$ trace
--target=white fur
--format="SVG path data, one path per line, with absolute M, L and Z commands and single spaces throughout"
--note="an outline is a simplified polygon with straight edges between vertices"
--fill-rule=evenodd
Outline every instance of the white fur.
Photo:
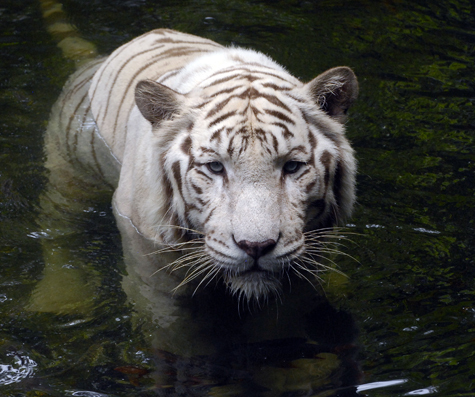
M 202 262 L 189 259 L 191 267 L 209 266 L 209 275 L 217 269 L 234 292 L 250 297 L 258 297 L 281 290 L 280 279 L 300 261 L 308 246 L 304 232 L 339 222 L 351 213 L 354 200 L 354 178 L 356 167 L 353 152 L 344 135 L 343 112 L 356 97 L 357 85 L 352 72 L 345 68 L 331 70 L 305 85 L 268 57 L 256 51 L 236 48 L 223 48 L 207 40 L 176 32 L 161 30 L 149 33 L 121 47 L 106 60 L 95 76 L 89 91 L 92 112 L 104 141 L 122 163 L 120 178 L 114 197 L 117 212 L 128 219 L 141 234 L 157 243 L 176 244 L 183 238 L 182 227 L 202 236 L 204 242 Z M 134 104 L 133 92 L 137 82 L 146 78 L 164 85 L 150 83 L 139 95 L 145 99 L 138 108 Z M 256 259 L 251 257 L 247 246 L 261 245 L 274 241 L 274 246 Z M 184 46 L 192 50 L 170 60 L 160 54 L 180 49 Z M 221 175 L 213 174 L 206 164 L 220 162 L 226 171 Z M 299 162 L 299 171 L 294 174 L 285 172 L 286 162 Z M 320 105 L 334 106 L 325 115 Z M 344 97 L 345 83 L 350 91 L 348 98 Z M 186 154 L 182 147 L 190 147 Z M 159 43 L 165 37 L 165 46 Z M 161 111 L 153 115 L 154 108 Z M 201 52 L 194 52 L 195 45 Z

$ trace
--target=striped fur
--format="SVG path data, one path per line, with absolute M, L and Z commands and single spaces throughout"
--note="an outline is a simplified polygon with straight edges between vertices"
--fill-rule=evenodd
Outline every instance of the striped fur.
M 351 214 L 355 198 L 354 183 L 356 168 L 352 150 L 344 134 L 345 113 L 357 96 L 358 86 L 353 72 L 345 67 L 331 69 L 308 83 L 302 83 L 265 55 L 250 50 L 223 47 L 209 40 L 169 30 L 160 29 L 145 34 L 119 48 L 106 59 L 91 62 L 73 76 L 56 108 L 50 144 L 62 157 L 86 170 L 93 170 L 115 188 L 114 205 L 118 214 L 129 219 L 141 234 L 161 244 L 179 244 L 197 237 L 199 254 L 191 254 L 176 266 L 189 265 L 207 277 L 222 276 L 233 291 L 249 298 L 258 298 L 279 290 L 281 278 L 291 269 L 310 267 L 308 252 L 315 252 L 318 231 L 338 224 Z

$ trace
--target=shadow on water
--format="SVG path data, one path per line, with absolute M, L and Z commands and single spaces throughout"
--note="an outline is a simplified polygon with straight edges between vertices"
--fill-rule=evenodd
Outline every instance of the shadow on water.
M 333 275 L 324 280 L 325 298 L 312 298 L 303 325 L 313 339 L 291 338 L 253 342 L 236 337 L 231 344 L 223 344 L 215 355 L 184 357 L 153 349 L 147 337 L 149 321 L 137 317 L 138 308 L 128 302 L 121 283 L 128 273 L 122 262 L 122 246 L 109 203 L 98 203 L 76 221 L 88 237 L 84 240 L 73 234 L 64 236 L 64 245 L 83 259 L 93 293 L 88 311 L 64 316 L 27 311 L 29 295 L 42 276 L 41 234 L 36 223 L 40 195 L 46 183 L 43 166 L 42 140 L 51 107 L 75 65 L 64 59 L 44 28 L 38 3 L 5 1 L 0 5 L 0 248 L 0 395 L 11 396 L 239 395 L 330 396 L 434 395 L 449 396 L 472 395 L 474 382 L 473 333 L 475 323 L 474 286 L 475 151 L 474 146 L 474 5 L 468 1 L 327 1 L 214 1 L 131 1 L 116 3 L 103 0 L 63 2 L 66 11 L 83 35 L 105 53 L 151 28 L 168 27 L 206 37 L 222 43 L 252 47 L 268 54 L 306 81 L 331 66 L 346 65 L 353 67 L 361 83 L 360 97 L 349 118 L 348 133 L 359 158 L 358 207 L 349 227 L 351 241 L 344 250 L 356 260 L 340 256 L 337 263 L 349 279 Z M 209 292 L 194 309 L 223 322 L 212 330 L 226 340 L 222 330 L 239 327 L 245 315 L 229 311 L 227 298 L 218 300 Z

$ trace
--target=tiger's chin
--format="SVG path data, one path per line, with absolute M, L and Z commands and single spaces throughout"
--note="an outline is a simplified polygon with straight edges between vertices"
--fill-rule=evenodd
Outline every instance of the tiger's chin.
M 270 298 L 280 296 L 282 288 L 282 284 L 279 278 L 268 271 L 249 271 L 241 273 L 225 275 L 225 281 L 232 294 L 237 296 L 241 299 L 249 301 L 258 301 L 256 302 L 266 301 Z

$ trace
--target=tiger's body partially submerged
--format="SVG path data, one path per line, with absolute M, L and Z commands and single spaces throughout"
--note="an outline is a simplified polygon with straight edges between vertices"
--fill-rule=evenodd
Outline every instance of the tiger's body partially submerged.
M 291 270 L 306 269 L 314 273 L 314 265 L 307 265 L 319 230 L 341 223 L 351 213 L 354 201 L 355 162 L 352 149 L 344 135 L 345 113 L 357 96 L 358 86 L 353 72 L 345 67 L 331 69 L 307 84 L 303 84 L 266 56 L 251 50 L 223 47 L 209 40 L 169 30 L 154 30 L 126 44 L 104 60 L 93 61 L 75 74 L 54 111 L 47 140 L 48 164 L 52 174 L 77 173 L 76 169 L 87 170 L 89 181 L 97 181 L 97 175 L 114 188 L 114 207 L 119 215 L 126 218 L 146 238 L 163 245 L 182 243 L 198 237 L 203 239 L 199 255 L 189 255 L 188 265 L 209 277 L 222 276 L 232 291 L 248 298 L 260 298 L 280 289 L 282 279 Z

